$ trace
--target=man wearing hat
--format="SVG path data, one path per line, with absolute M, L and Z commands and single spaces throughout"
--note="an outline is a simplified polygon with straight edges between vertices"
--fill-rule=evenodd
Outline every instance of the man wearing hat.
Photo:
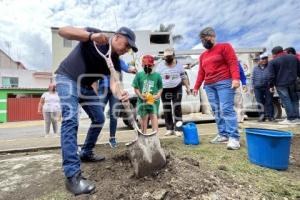
M 66 179 L 66 188 L 71 192 L 76 195 L 87 193 L 91 193 L 95 189 L 95 185 L 90 181 L 84 178 L 81 174 L 80 165 L 80 161 L 87 162 L 96 162 L 103 161 L 106 157 L 94 154 L 93 149 L 96 143 L 104 122 L 104 117 L 103 110 L 99 101 L 99 98 L 93 89 L 92 84 L 110 73 L 109 69 L 104 58 L 99 55 L 95 48 L 94 44 L 95 42 L 98 48 L 104 55 L 108 53 L 111 45 L 111 58 L 116 71 L 120 72 L 120 65 L 119 56 L 125 54 L 131 49 L 136 52 L 138 50 L 135 44 L 135 35 L 133 31 L 125 27 L 120 28 L 110 39 L 98 29 L 94 28 L 78 28 L 67 26 L 59 29 L 59 35 L 66 39 L 80 41 L 77 45 L 65 59 L 61 63 L 56 72 L 57 91 L 60 98 L 62 114 L 61 135 L 62 163 L 64 172 Z M 91 125 L 89 129 L 84 143 L 78 155 L 77 151 L 78 147 L 77 143 L 78 121 L 78 104 L 80 104 L 91 120 Z M 112 78 L 110 84 L 112 93 L 116 94 L 116 82 Z M 128 101 L 128 93 L 124 92 L 120 98 L 121 101 Z
M 270 76 L 269 80 L 269 84 L 271 88 L 275 86 L 279 96 L 284 106 L 287 115 L 287 119 L 278 123 L 283 124 L 300 124 L 299 107 L 299 102 L 296 85 L 297 77 L 300 77 L 300 62 L 296 56 L 284 52 L 282 46 L 277 46 L 272 49 L 273 58 L 275 58 L 268 63 L 268 69 Z
M 259 112 L 259 117 L 258 122 L 262 122 L 266 120 L 270 121 L 274 121 L 274 117 L 273 98 L 273 94 L 270 90 L 270 86 L 269 88 L 268 81 L 269 77 L 267 68 L 268 64 L 268 55 L 264 53 L 259 56 L 259 63 L 258 65 L 254 67 L 252 74 L 252 84 L 254 91 L 255 97 L 258 104 L 257 104 Z

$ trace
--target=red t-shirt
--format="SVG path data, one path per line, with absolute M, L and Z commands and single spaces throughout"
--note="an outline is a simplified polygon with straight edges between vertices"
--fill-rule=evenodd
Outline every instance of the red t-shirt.
M 219 43 L 214 45 L 211 49 L 207 50 L 200 55 L 199 60 L 199 67 L 197 79 L 194 88 L 196 90 L 198 90 L 202 84 L 205 79 L 205 84 L 210 84 L 215 83 L 219 81 L 228 79 L 239 80 L 240 78 L 238 62 L 236 55 L 232 47 L 229 43 Z
M 296 55 L 299 61 L 300 61 L 300 54 L 298 52 Z

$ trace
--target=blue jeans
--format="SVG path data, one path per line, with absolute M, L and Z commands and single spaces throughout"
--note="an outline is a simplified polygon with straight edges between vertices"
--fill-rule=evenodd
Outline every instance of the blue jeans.
M 212 84 L 208 84 L 204 87 L 209 101 L 215 117 L 215 122 L 216 120 L 218 130 L 218 134 L 222 136 L 235 138 L 239 139 L 240 136 L 238 130 L 237 118 L 236 113 L 234 110 L 234 102 L 235 90 L 231 88 L 232 82 L 231 78 L 227 80 L 223 80 Z
M 281 86 L 276 87 L 276 89 L 283 104 L 287 115 L 287 119 L 289 120 L 293 120 L 299 118 L 299 101 L 296 89 L 296 84 L 291 84 L 293 85 L 283 86 L 285 87 Z
M 263 112 L 260 112 L 260 116 L 262 116 L 262 115 L 267 118 L 273 118 L 274 116 L 273 99 L 273 93 L 270 92 L 269 87 L 262 87 L 258 88 L 254 88 L 254 92 L 256 100 L 258 104 L 258 109 Z
M 110 126 L 110 137 L 115 137 L 117 126 L 117 116 L 115 111 L 119 110 L 118 109 L 118 105 L 119 101 L 112 93 L 109 87 L 99 87 L 98 94 L 99 94 L 102 110 L 103 114 L 104 113 L 105 107 L 108 102 L 109 102 L 109 109 L 110 123 L 109 128 Z
M 70 177 L 77 173 L 80 169 L 80 159 L 77 153 L 78 146 L 77 145 L 78 119 L 78 115 L 79 103 L 88 115 L 91 120 L 91 125 L 89 129 L 83 146 L 81 151 L 81 155 L 85 156 L 93 153 L 93 149 L 96 143 L 104 122 L 104 117 L 101 106 L 99 102 L 99 98 L 91 87 L 80 86 L 77 82 L 64 75 L 57 74 L 56 79 L 56 86 L 58 94 L 60 98 L 61 108 L 62 112 L 61 137 L 61 143 L 62 155 L 63 163 L 62 163 L 64 171 L 66 177 Z

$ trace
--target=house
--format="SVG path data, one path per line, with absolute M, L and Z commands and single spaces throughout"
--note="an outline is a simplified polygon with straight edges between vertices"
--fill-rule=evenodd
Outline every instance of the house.
M 47 90 L 49 84 L 52 80 L 52 73 L 48 72 L 39 72 L 32 70 L 28 70 L 21 62 L 15 61 L 3 51 L 0 49 L 0 122 L 22 121 L 31 120 L 35 120 L 42 119 L 41 115 L 37 113 L 37 108 L 40 97 L 43 92 Z
M 165 48 L 169 48 L 173 46 L 173 41 L 170 32 L 155 32 L 148 30 L 141 30 L 139 31 L 135 31 L 136 37 L 136 43 L 138 47 L 139 51 L 134 55 L 130 54 L 125 54 L 127 55 L 122 56 L 123 59 L 129 62 L 134 59 L 139 63 L 141 56 L 145 54 L 151 54 L 156 55 L 163 52 Z M 58 35 L 58 27 L 51 27 L 52 35 L 52 71 L 54 72 L 58 67 L 60 63 L 78 43 L 77 41 L 73 41 L 69 40 L 63 38 Z M 115 33 L 110 31 L 102 31 L 111 36 Z

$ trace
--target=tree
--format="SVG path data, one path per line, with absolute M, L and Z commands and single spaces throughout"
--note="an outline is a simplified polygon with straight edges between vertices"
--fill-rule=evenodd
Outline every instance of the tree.
M 156 31 L 161 32 L 170 32 L 172 33 L 173 28 L 174 30 L 175 24 L 167 24 L 169 25 L 160 24 L 159 30 Z M 182 40 L 183 38 L 183 36 L 178 34 L 177 35 L 173 35 L 172 38 L 174 42 L 175 43 L 176 43 Z

